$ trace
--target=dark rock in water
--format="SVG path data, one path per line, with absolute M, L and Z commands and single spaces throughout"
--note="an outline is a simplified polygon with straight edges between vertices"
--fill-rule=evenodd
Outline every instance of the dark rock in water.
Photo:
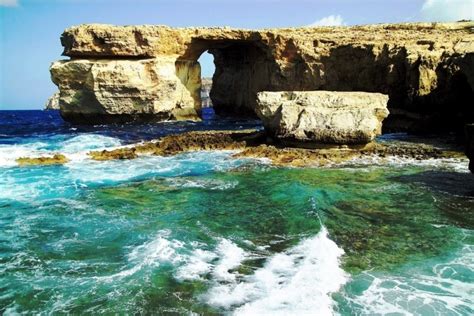
M 469 124 L 465 126 L 466 140 L 466 154 L 469 158 L 470 159 L 469 168 L 472 173 L 474 173 L 474 124 Z

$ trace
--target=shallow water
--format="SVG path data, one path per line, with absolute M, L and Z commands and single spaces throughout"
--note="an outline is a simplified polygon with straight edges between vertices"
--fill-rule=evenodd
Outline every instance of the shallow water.
M 470 315 L 474 313 L 474 179 L 468 172 L 466 159 L 435 160 L 426 162 L 393 160 L 379 164 L 369 161 L 354 161 L 348 164 L 326 168 L 275 168 L 260 160 L 231 158 L 231 152 L 197 152 L 168 157 L 144 157 L 129 161 L 92 162 L 85 154 L 87 150 L 127 144 L 131 134 L 134 141 L 152 138 L 131 127 L 117 127 L 131 130 L 127 132 L 114 130 L 70 131 L 71 127 L 52 118 L 52 124 L 60 127 L 47 133 L 40 127 L 13 133 L 11 124 L 0 140 L 0 310 L 3 314 L 27 313 L 188 313 L 253 315 L 257 314 L 376 315 Z M 13 159 L 31 152 L 65 152 L 75 159 L 63 166 L 33 167 L 17 167 Z M 173 123 L 160 125 L 173 132 Z M 226 122 L 236 128 L 245 128 L 239 123 Z

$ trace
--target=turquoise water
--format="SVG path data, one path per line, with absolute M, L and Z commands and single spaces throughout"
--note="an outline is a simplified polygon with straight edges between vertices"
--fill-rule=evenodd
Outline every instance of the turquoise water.
M 358 315 L 472 315 L 474 311 L 474 179 L 467 171 L 467 161 L 453 159 L 422 162 L 397 160 L 380 165 L 360 161 L 329 168 L 275 168 L 264 161 L 232 158 L 230 152 L 194 152 L 171 157 L 145 157 L 129 161 L 93 162 L 84 153 L 91 148 L 108 148 L 125 143 L 118 137 L 84 133 L 80 135 L 53 135 L 0 146 L 0 312 L 4 314 L 31 313 L 123 313 L 232 314 L 255 315 L 269 314 Z M 56 149 L 67 154 L 71 162 L 63 166 L 33 167 L 16 167 L 13 159 L 28 152 L 46 152 Z

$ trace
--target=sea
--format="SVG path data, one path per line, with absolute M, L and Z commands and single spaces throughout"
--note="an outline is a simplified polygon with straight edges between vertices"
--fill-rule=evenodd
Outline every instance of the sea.
M 292 315 L 474 315 L 474 175 L 469 173 L 467 157 L 422 160 L 395 158 L 387 159 L 366 158 L 323 167 L 294 168 L 273 166 L 265 159 L 233 158 L 233 151 L 195 151 L 167 157 L 145 156 L 133 160 L 93 161 L 87 155 L 88 151 L 114 148 L 187 131 L 262 128 L 260 121 L 212 118 L 198 122 L 169 122 L 140 124 L 77 126 L 64 122 L 57 111 L 0 111 L 0 315 L 37 314 Z M 46 155 L 61 152 L 70 160 L 65 165 L 19 167 L 15 161 L 19 157 Z M 407 141 L 408 135 L 384 135 L 379 141 Z

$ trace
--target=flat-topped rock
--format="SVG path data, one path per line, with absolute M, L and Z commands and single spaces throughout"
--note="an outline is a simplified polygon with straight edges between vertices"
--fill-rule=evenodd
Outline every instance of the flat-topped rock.
M 354 144 L 361 144 L 369 142 L 382 133 L 382 122 L 389 114 L 387 108 L 388 96 L 378 93 L 354 92 L 310 91 L 294 91 L 290 92 L 259 92 L 256 110 L 258 115 L 262 120 L 266 130 L 279 140 L 286 142 L 296 142 L 301 145 L 305 143 Z

